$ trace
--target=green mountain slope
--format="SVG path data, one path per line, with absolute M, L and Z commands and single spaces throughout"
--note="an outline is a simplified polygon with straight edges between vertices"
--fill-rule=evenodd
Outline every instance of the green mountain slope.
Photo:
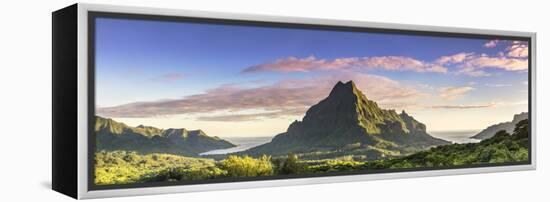
M 481 131 L 477 134 L 471 137 L 471 138 L 476 139 L 485 139 L 490 138 L 495 135 L 495 133 L 501 130 L 504 130 L 508 132 L 508 133 L 512 133 L 516 124 L 520 122 L 520 121 L 528 118 L 528 112 L 524 112 L 519 114 L 514 115 L 513 119 L 512 121 L 500 123 L 492 125 Z
M 339 159 L 329 160 L 318 163 L 310 163 L 306 162 L 302 164 L 301 173 L 318 173 L 342 171 L 373 170 L 401 169 L 406 168 L 422 168 L 444 167 L 485 165 L 499 163 L 526 163 L 529 159 L 529 121 L 526 119 L 518 122 L 511 135 L 503 130 L 496 132 L 493 136 L 478 143 L 443 145 L 432 148 L 428 150 L 422 151 L 403 157 L 370 161 L 356 161 L 352 159 Z
M 367 99 L 365 95 L 356 87 L 352 80 L 346 83 L 339 82 L 335 85 L 328 97 L 308 109 L 302 121 L 295 121 L 288 127 L 287 131 L 276 136 L 270 142 L 248 150 L 244 153 L 255 155 L 263 154 L 282 155 L 290 152 L 301 153 L 336 150 L 348 147 L 352 145 L 357 145 L 370 151 L 376 151 L 380 153 L 388 153 L 405 154 L 439 145 L 450 144 L 450 142 L 433 137 L 426 133 L 426 126 L 404 112 L 398 113 L 393 110 L 385 110 L 380 108 L 376 102 Z
M 110 151 L 119 150 L 136 151 L 140 153 L 163 153 L 176 154 L 190 156 L 195 156 L 200 153 L 212 150 L 229 148 L 236 146 L 231 143 L 220 138 L 207 136 L 202 130 L 187 130 L 183 128 L 177 129 L 161 129 L 153 127 L 140 125 L 136 127 L 131 127 L 111 119 L 104 118 L 97 116 L 95 125 L 96 139 L 96 150 L 106 150 Z
M 370 162 L 366 164 L 368 168 L 380 169 L 393 168 L 414 168 L 418 167 L 422 168 L 426 167 L 449 166 L 472 165 L 494 163 L 502 163 L 523 162 L 528 160 L 529 152 L 529 119 L 524 119 L 517 123 L 511 134 L 504 130 L 498 131 L 490 138 L 483 140 L 479 143 L 457 144 L 447 145 L 436 147 L 426 151 L 419 152 L 409 156 L 391 160 Z

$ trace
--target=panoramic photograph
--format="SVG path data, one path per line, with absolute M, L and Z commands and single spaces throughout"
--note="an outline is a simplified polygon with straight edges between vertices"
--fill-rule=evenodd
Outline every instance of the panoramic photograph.
M 120 185 L 174 182 L 182 184 L 277 178 L 309 177 L 348 174 L 360 174 L 523 164 L 528 164 L 530 152 L 529 121 L 529 42 L 503 38 L 440 36 L 386 32 L 296 28 L 190 22 L 129 19 L 98 17 L 95 24 L 95 122 L 93 166 L 93 184 L 98 185 Z

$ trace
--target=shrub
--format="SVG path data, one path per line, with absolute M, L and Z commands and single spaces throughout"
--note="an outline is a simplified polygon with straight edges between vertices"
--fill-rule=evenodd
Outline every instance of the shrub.
M 258 159 L 255 159 L 248 156 L 241 157 L 232 155 L 227 158 L 223 160 L 219 163 L 219 167 L 227 172 L 226 176 L 233 177 L 245 177 L 264 176 L 268 176 L 273 174 L 273 170 L 271 161 L 271 157 L 264 155 Z
M 303 171 L 304 167 L 300 162 L 299 164 L 299 160 L 296 154 L 289 153 L 284 161 L 282 166 L 280 169 L 279 173 L 282 174 L 295 174 L 300 173 Z

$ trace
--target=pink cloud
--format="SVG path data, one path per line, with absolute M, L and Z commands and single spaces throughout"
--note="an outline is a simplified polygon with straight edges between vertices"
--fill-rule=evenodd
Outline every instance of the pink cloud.
M 400 56 L 361 57 L 338 58 L 331 60 L 319 59 L 313 56 L 305 58 L 290 57 L 282 59 L 279 59 L 273 62 L 252 66 L 242 71 L 245 72 L 259 72 L 263 71 L 282 72 L 307 72 L 321 70 L 338 70 L 354 68 L 375 69 L 381 69 L 393 71 L 405 71 L 447 73 L 447 68 L 437 64 L 421 61 L 413 58 Z
M 272 118 L 303 114 L 307 109 L 327 96 L 334 85 L 339 81 L 353 80 L 369 99 L 386 104 L 414 100 L 424 95 L 411 86 L 405 85 L 397 81 L 381 76 L 357 73 L 341 73 L 328 76 L 300 79 L 290 79 L 281 81 L 274 84 L 257 87 L 248 88 L 237 85 L 225 85 L 207 91 L 203 93 L 189 96 L 179 99 L 129 103 L 117 106 L 100 108 L 97 111 L 98 115 L 109 117 L 149 117 L 169 115 L 205 113 L 223 111 L 236 112 L 244 110 L 258 110 L 263 112 L 257 114 L 228 117 L 203 117 L 202 120 L 219 121 L 235 119 L 236 120 L 251 120 L 264 117 Z
M 458 53 L 458 54 L 447 56 L 443 56 L 437 59 L 435 63 L 444 64 L 452 64 L 456 65 L 460 69 L 455 73 L 463 74 L 476 77 L 483 76 L 489 76 L 490 74 L 483 70 L 487 68 L 499 69 L 507 71 L 524 71 L 528 69 L 528 58 L 514 58 L 501 55 L 499 56 L 490 56 L 485 54 L 463 53 Z
M 492 40 L 484 44 L 484 47 L 491 48 L 493 48 L 497 46 L 497 44 L 502 43 L 508 44 L 508 46 L 506 49 L 506 53 L 502 52 L 501 54 L 503 54 L 509 57 L 521 58 L 525 58 L 528 57 L 529 53 L 529 48 L 527 42 L 523 41 L 494 40 Z
M 506 44 L 507 46 L 505 50 L 498 53 L 497 56 L 491 56 L 484 54 L 465 53 L 465 52 L 449 56 L 443 56 L 437 59 L 435 63 L 442 65 L 457 64 L 460 69 L 455 73 L 477 77 L 482 76 L 489 76 L 490 74 L 483 69 L 488 68 L 499 69 L 507 71 L 524 71 L 528 69 L 528 64 L 529 48 L 527 43 L 523 41 L 493 40 L 484 43 L 484 47 L 489 48 L 493 48 L 500 44 Z
M 522 59 L 503 57 L 492 57 L 485 55 L 480 55 L 478 56 L 473 58 L 465 62 L 466 67 L 467 66 L 473 67 L 488 68 L 495 68 L 502 69 L 508 71 L 520 71 L 527 70 L 528 68 L 528 60 L 526 59 Z
M 469 86 L 464 86 L 462 87 L 446 87 L 442 88 L 439 90 L 440 94 L 440 97 L 447 100 L 452 100 L 464 97 L 466 93 L 467 93 L 472 90 L 474 90 L 474 88 Z
M 511 46 L 510 46 L 505 50 L 509 51 L 507 52 L 507 56 L 511 57 L 520 58 L 525 58 L 529 56 L 529 49 L 527 44 L 523 42 L 518 41 L 514 41 Z
M 448 64 L 452 64 L 464 62 L 466 59 L 475 54 L 473 53 L 458 53 L 458 54 L 447 56 L 443 56 L 439 58 L 434 62 L 441 65 Z

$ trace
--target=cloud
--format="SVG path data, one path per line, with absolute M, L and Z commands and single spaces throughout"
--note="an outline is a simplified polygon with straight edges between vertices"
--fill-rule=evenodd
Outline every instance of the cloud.
M 164 74 L 153 78 L 150 80 L 154 81 L 165 82 L 169 82 L 179 80 L 184 78 L 186 76 L 182 73 L 167 73 L 169 74 Z
M 528 44 L 526 41 L 520 41 L 500 40 L 490 40 L 484 44 L 484 47 L 489 48 L 494 48 L 499 44 L 505 43 L 509 46 L 505 49 L 507 51 L 505 52 L 499 52 L 500 56 L 504 56 L 505 55 L 509 57 L 520 58 L 524 58 L 528 57 L 529 53 L 529 49 Z
M 503 56 L 497 56 L 495 57 L 484 54 L 464 53 L 458 53 L 458 54 L 447 56 L 443 56 L 437 59 L 436 63 L 443 65 L 447 65 L 451 64 L 456 65 L 458 69 L 456 72 L 458 74 L 463 74 L 475 77 L 485 76 L 489 76 L 490 74 L 484 70 L 488 68 L 505 70 L 506 71 L 524 71 L 528 69 L 528 60 L 525 58 L 514 58 Z
M 262 120 L 262 118 L 277 118 L 286 116 L 290 115 L 303 115 L 304 111 L 304 109 L 299 109 L 301 110 L 295 110 L 293 114 L 292 111 L 285 111 L 265 112 L 245 114 L 239 114 L 221 115 L 217 115 L 201 116 L 197 118 L 197 120 L 201 121 L 205 121 L 228 122 L 234 122 L 255 121 Z
M 509 84 L 485 84 L 485 86 L 492 87 L 509 87 L 513 85 Z
M 472 90 L 474 90 L 474 88 L 469 86 L 466 86 L 462 87 L 444 87 L 439 89 L 439 96 L 444 99 L 448 100 L 452 100 L 456 99 L 461 98 L 468 92 Z
M 475 77 L 486 76 L 491 75 L 485 70 L 489 68 L 494 69 L 498 69 L 506 71 L 526 71 L 528 68 L 528 62 L 529 48 L 527 42 L 523 41 L 495 40 L 492 40 L 485 43 L 483 47 L 489 48 L 493 48 L 500 44 L 506 44 L 506 48 L 494 56 L 490 56 L 486 54 L 477 54 L 470 52 L 463 52 L 448 56 L 442 56 L 435 61 L 436 64 L 443 65 L 455 65 L 459 69 L 454 73 L 463 74 Z
M 359 73 L 339 73 L 330 75 L 311 78 L 283 80 L 273 84 L 253 88 L 236 85 L 224 85 L 207 91 L 203 93 L 187 96 L 180 99 L 163 100 L 148 102 L 138 102 L 110 107 L 104 107 L 97 110 L 98 115 L 109 117 L 150 117 L 183 114 L 191 114 L 210 113 L 222 111 L 227 111 L 234 114 L 248 110 L 260 110 L 262 113 L 234 116 L 221 116 L 230 114 L 222 114 L 215 117 L 202 117 L 201 120 L 219 121 L 226 120 L 254 120 L 260 118 L 272 118 L 304 114 L 307 109 L 327 96 L 334 85 L 339 81 L 353 80 L 369 99 L 382 103 L 404 102 L 417 99 L 425 95 L 411 86 L 405 85 L 397 81 L 381 76 Z
M 496 47 L 499 42 L 499 40 L 491 40 L 487 42 L 483 45 L 485 48 L 492 48 Z
M 523 105 L 527 105 L 529 101 L 525 100 L 521 100 L 519 101 L 494 101 L 489 103 L 479 104 L 459 105 L 436 105 L 428 106 L 425 108 L 438 109 L 473 109 L 486 108 L 501 107 L 512 106 Z
M 464 62 L 467 58 L 475 54 L 473 53 L 459 53 L 454 55 L 448 56 L 443 56 L 439 58 L 434 62 L 441 65 L 448 64 L 452 64 Z
M 497 105 L 493 104 L 487 104 L 483 105 L 438 105 L 430 106 L 430 108 L 437 109 L 470 109 L 487 108 L 494 107 Z
M 529 49 L 527 43 L 519 41 L 513 41 L 511 46 L 510 46 L 505 50 L 509 51 L 507 52 L 507 56 L 517 58 L 527 58 L 529 55 Z
M 392 71 L 405 71 L 447 73 L 447 68 L 443 66 L 418 60 L 410 57 L 394 56 L 368 57 L 359 57 L 339 58 L 331 60 L 319 59 L 313 56 L 305 58 L 290 57 L 273 61 L 275 62 L 261 64 L 249 67 L 243 70 L 243 72 L 247 73 L 267 71 L 276 72 L 308 72 L 320 70 L 336 70 L 356 68 L 371 69 L 380 69 Z
M 500 107 L 512 106 L 521 105 L 525 105 L 528 103 L 527 100 L 521 100 L 519 101 L 494 101 L 486 103 L 464 104 L 424 104 L 406 103 L 402 103 L 402 106 L 397 106 L 397 108 L 420 109 L 458 109 L 456 110 L 463 109 L 463 110 L 472 109 L 491 108 Z
M 463 52 L 452 55 L 442 56 L 433 61 L 429 62 L 418 60 L 410 57 L 396 56 L 362 57 L 357 57 L 339 58 L 331 60 L 319 59 L 313 56 L 302 58 L 291 57 L 275 60 L 274 62 L 255 65 L 247 68 L 241 71 L 245 73 L 262 72 L 266 71 L 273 72 L 281 72 L 285 73 L 292 72 L 308 72 L 324 70 L 345 70 L 356 69 L 401 71 L 447 73 L 450 69 L 446 66 L 453 65 L 458 68 L 454 73 L 478 77 L 491 75 L 485 69 L 498 69 L 506 71 L 524 71 L 528 69 L 528 46 L 523 42 L 510 42 L 511 44 L 507 49 L 506 53 L 502 52 L 496 56 L 490 56 L 486 54 L 478 54 L 471 52 Z
M 460 69 L 455 73 L 458 74 L 462 74 L 474 77 L 478 77 L 488 76 L 492 75 L 482 70 L 479 70 L 473 67 L 464 67 Z
M 261 114 L 243 114 L 231 115 L 211 116 L 202 116 L 197 118 L 197 120 L 202 121 L 206 121 L 225 122 L 235 122 L 256 121 L 261 119 L 259 118 L 266 117 L 271 117 L 271 113 L 263 113 Z
M 520 59 L 503 57 L 492 57 L 482 54 L 465 61 L 465 67 L 492 68 L 502 69 L 508 71 L 522 71 L 528 69 L 528 60 L 524 59 Z

